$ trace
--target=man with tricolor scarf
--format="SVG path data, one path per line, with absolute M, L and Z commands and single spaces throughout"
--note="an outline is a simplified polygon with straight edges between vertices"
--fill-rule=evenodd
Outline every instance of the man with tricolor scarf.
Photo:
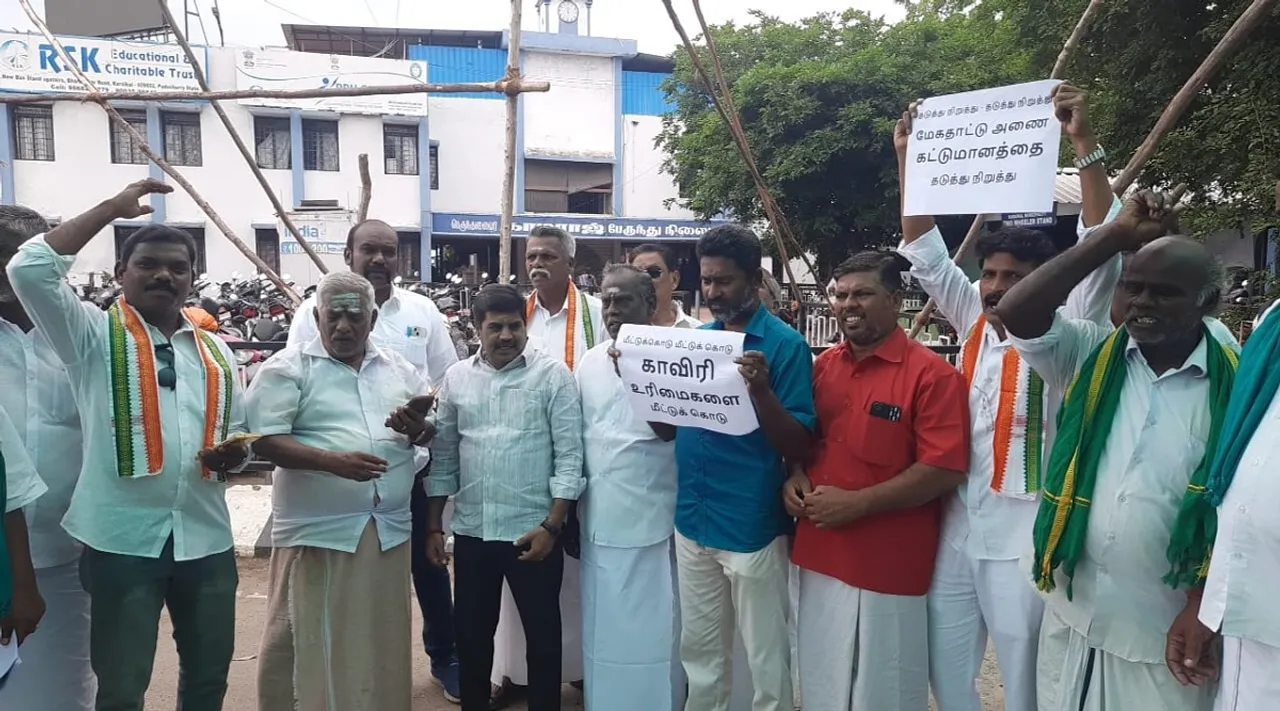
M 151 179 L 133 183 L 117 195 L 24 244 L 7 267 L 11 285 L 32 320 L 65 365 L 82 418 L 84 449 L 82 469 L 62 527 L 84 546 L 79 577 L 90 597 L 90 660 L 98 680 L 97 711 L 141 711 L 153 666 L 162 607 L 168 608 L 180 661 L 179 707 L 191 711 L 218 711 L 222 706 L 234 643 L 237 576 L 229 514 L 225 500 L 225 473 L 247 461 L 249 449 L 237 435 L 246 433 L 244 402 L 227 345 L 195 326 L 181 311 L 191 287 L 197 246 L 190 234 L 161 224 L 146 225 L 122 244 L 115 272 L 123 294 L 107 312 L 81 301 L 65 280 L 78 252 L 115 221 L 138 219 L 154 211 L 139 201 L 151 194 L 172 192 L 172 187 Z
M 527 299 L 526 315 L 529 346 L 562 361 L 572 371 L 591 348 L 608 339 L 601 301 L 576 287 L 573 282 L 576 248 L 575 239 L 565 231 L 553 226 L 533 227 L 526 242 L 525 259 L 526 272 L 535 289 Z M 513 598 L 508 587 L 504 587 L 492 675 L 498 707 L 505 704 L 509 684 L 523 686 L 527 680 L 525 639 Z M 562 679 L 568 682 L 581 682 L 584 676 L 582 659 L 581 564 L 577 558 L 566 554 L 561 592 L 562 622 Z
M 1037 660 L 1038 711 L 1208 711 L 1212 703 L 1218 660 L 1210 645 L 1194 644 L 1203 634 L 1197 618 L 1217 517 L 1205 493 L 1237 368 L 1238 343 L 1215 336 L 1203 322 L 1219 304 L 1223 270 L 1200 242 L 1175 233 L 1182 187 L 1168 195 L 1144 191 L 1129 198 L 1118 216 L 1090 239 L 1064 252 L 1014 286 L 995 308 L 1021 357 L 1050 385 L 1066 388 L 1032 539 L 1031 577 L 1046 599 Z M 1123 252 L 1134 252 L 1120 280 L 1124 325 L 1119 329 L 1067 318 L 1056 307 L 1082 279 Z M 1189 659 L 1185 650 L 1199 646 L 1202 653 Z
M 951 324 L 965 338 L 959 365 L 968 383 L 972 428 L 968 482 L 947 498 L 942 535 L 928 598 L 931 688 L 941 711 L 980 711 L 981 705 L 976 684 L 991 635 L 1004 685 L 1005 708 L 1011 711 L 1030 711 L 1035 707 L 1036 654 L 1043 604 L 1017 563 L 1036 516 L 1043 465 L 1055 430 L 1054 419 L 1063 391 L 1048 385 L 1015 351 L 993 310 L 1010 288 L 1059 252 L 1049 232 L 1009 226 L 979 236 L 976 246 L 980 276 L 975 284 L 952 259 L 932 216 L 903 216 L 901 254 L 913 264 L 911 272 Z M 1121 208 L 1109 187 L 1101 150 L 1089 122 L 1085 93 L 1065 83 L 1053 91 L 1054 110 L 1076 153 L 1083 204 L 1078 224 L 1079 240 L 1084 240 Z M 1105 324 L 1120 266 L 1116 259 L 1086 277 L 1065 300 L 1062 315 Z M 917 103 L 903 115 L 894 134 L 902 182 L 909 168 L 905 152 Z

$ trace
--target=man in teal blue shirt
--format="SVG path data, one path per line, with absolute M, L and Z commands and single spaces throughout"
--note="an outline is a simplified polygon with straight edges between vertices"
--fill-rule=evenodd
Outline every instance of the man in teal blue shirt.
M 787 535 L 792 528 L 778 493 L 786 478 L 783 459 L 802 459 L 807 452 L 816 418 L 812 390 L 812 353 L 803 337 L 759 304 L 762 252 L 759 238 L 744 226 L 728 225 L 709 230 L 698 242 L 703 297 L 716 320 L 703 328 L 745 333 L 740 372 L 747 383 L 761 426 L 747 435 L 733 436 L 687 427 L 677 429 L 676 450 L 679 479 L 675 524 L 682 618 L 681 658 L 689 680 L 688 710 L 728 711 L 731 660 L 725 640 L 736 622 L 744 640 L 754 689 L 753 711 L 792 711 L 793 703 L 788 636 Z

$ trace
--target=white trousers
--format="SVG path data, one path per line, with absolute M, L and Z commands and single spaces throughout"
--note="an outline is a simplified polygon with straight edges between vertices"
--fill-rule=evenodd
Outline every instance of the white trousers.
M 681 657 L 690 685 L 685 711 L 729 711 L 732 649 L 735 626 L 741 631 L 754 690 L 751 711 L 794 711 L 788 632 L 787 538 L 781 536 L 764 548 L 752 553 L 731 552 L 703 547 L 676 532 L 676 545 L 682 622 Z
M 932 585 L 928 597 L 930 672 L 932 689 L 940 711 L 983 711 L 976 686 L 990 636 L 994 644 L 1003 684 L 1006 711 L 1034 711 L 1036 704 L 1036 656 L 1044 603 L 1036 591 L 1027 572 L 1020 568 L 1017 560 L 978 560 L 944 540 L 939 548 Z
M 822 574 L 802 569 L 800 573 L 800 598 L 798 616 L 799 670 L 805 711 L 927 711 L 929 705 L 928 630 L 926 597 L 893 596 L 862 590 Z
M 582 541 L 583 654 L 585 678 L 585 705 L 588 711 L 674 711 L 682 706 L 685 693 L 684 673 L 677 656 L 680 624 L 677 600 L 676 565 L 672 539 L 643 548 L 615 548 Z
M 1232 637 L 1225 637 L 1221 680 L 1214 711 L 1274 711 L 1280 708 L 1280 649 L 1255 641 Z
M 562 623 L 562 680 L 566 683 L 584 680 L 583 661 L 581 594 L 581 561 L 565 555 L 560 600 Z M 501 686 L 504 676 L 516 685 L 525 686 L 528 682 L 525 636 L 516 605 L 508 585 L 504 581 L 498 626 L 495 635 L 495 653 L 490 682 Z
M 730 711 L 750 711 L 754 694 L 754 689 L 747 660 L 747 656 L 740 629 L 735 631 L 731 672 L 732 678 L 732 685 L 730 697 Z M 795 710 L 802 708 L 800 691 L 796 615 L 799 605 L 799 568 L 793 564 L 788 564 L 789 612 L 788 626 L 794 705 Z
M 26 640 L 21 649 L 22 663 L 10 676 L 0 692 L 0 709 L 11 711 L 92 711 L 97 689 L 97 681 L 90 664 L 89 651 L 90 604 L 88 595 L 80 585 L 78 559 L 69 564 L 36 570 L 37 583 L 46 605 L 46 612 L 36 632 Z
M 1164 663 L 1131 662 L 1099 649 L 1090 649 L 1086 638 L 1069 627 L 1051 607 L 1046 607 L 1037 658 L 1038 711 L 1212 711 L 1215 687 L 1182 687 Z M 1263 711 L 1264 707 L 1250 707 L 1247 711 Z

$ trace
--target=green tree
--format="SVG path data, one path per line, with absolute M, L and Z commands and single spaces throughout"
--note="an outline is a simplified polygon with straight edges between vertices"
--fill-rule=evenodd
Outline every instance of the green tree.
M 1019 43 L 1019 27 L 994 12 L 958 13 L 931 4 L 910 7 L 907 19 L 893 26 L 859 11 L 820 15 L 791 24 L 757 12 L 746 26 L 730 24 L 711 28 L 746 132 L 762 172 L 803 247 L 817 256 L 819 269 L 825 272 L 850 253 L 864 247 L 895 242 L 899 233 L 897 172 L 891 137 L 895 119 L 912 99 L 1031 80 L 1033 51 Z M 658 142 L 668 156 L 665 166 L 680 187 L 680 203 L 706 219 L 724 212 L 746 222 L 763 221 L 764 213 L 747 170 L 686 53 L 678 51 L 676 71 L 665 89 L 677 110 L 666 118 Z

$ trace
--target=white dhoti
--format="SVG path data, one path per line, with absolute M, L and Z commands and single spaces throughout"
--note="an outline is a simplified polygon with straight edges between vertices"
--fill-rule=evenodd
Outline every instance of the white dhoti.
M 940 711 L 982 711 L 982 704 L 976 688 L 986 650 L 988 634 L 993 640 L 1004 688 L 1004 708 L 1008 711 L 1033 711 L 1036 706 L 1036 655 L 1044 604 L 1031 581 L 1030 576 L 1017 560 L 978 560 L 944 540 L 939 549 L 932 585 L 928 597 L 930 673 L 933 692 Z
M 584 540 L 582 546 L 583 657 L 585 677 L 585 706 L 590 711 L 672 711 L 681 707 L 685 691 L 684 676 L 678 654 L 679 615 L 677 596 L 673 542 L 669 539 L 662 543 L 642 548 L 616 548 L 596 545 Z
M 825 575 L 801 569 L 798 620 L 799 671 L 805 711 L 927 711 L 929 702 L 927 598 L 889 595 L 862 590 Z
M 562 680 L 567 683 L 583 680 L 583 660 L 581 594 L 581 562 L 565 554 L 560 597 L 562 628 Z M 501 685 L 505 677 L 518 686 L 526 686 L 528 682 L 525 636 L 514 599 L 508 586 L 504 581 L 498 627 L 495 636 L 495 650 L 491 681 L 494 685 Z
M 21 649 L 22 664 L 11 673 L 0 692 L 0 709 L 19 711 L 89 711 L 93 709 L 98 682 L 90 664 L 89 649 L 90 601 L 80 582 L 78 559 L 68 564 L 36 570 L 37 584 L 46 605 L 46 612 L 36 632 L 25 641 Z
M 411 615 L 409 605 L 410 546 L 408 542 L 382 552 L 373 521 L 368 522 L 355 554 L 313 547 L 284 547 L 273 550 L 270 564 L 268 613 L 260 648 L 258 685 L 259 711 L 410 711 L 412 691 Z
M 1211 711 L 1213 704 L 1215 687 L 1184 687 L 1175 679 L 1165 663 L 1131 662 L 1099 649 L 1090 649 L 1085 637 L 1069 627 L 1051 607 L 1047 607 L 1042 624 L 1037 659 L 1038 681 L 1037 695 L 1039 711 Z
M 1214 711 L 1265 711 L 1280 709 L 1280 649 L 1256 641 L 1232 637 L 1225 637 L 1221 680 Z

